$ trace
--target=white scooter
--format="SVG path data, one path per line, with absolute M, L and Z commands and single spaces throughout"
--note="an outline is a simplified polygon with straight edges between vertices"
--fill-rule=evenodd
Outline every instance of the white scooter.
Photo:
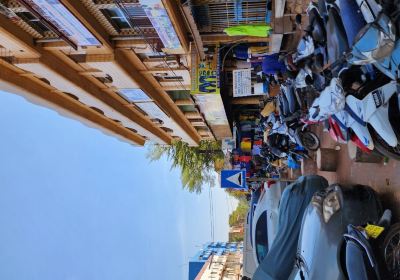
M 365 146 L 372 150 L 374 147 L 372 138 L 367 126 L 368 122 L 380 137 L 389 145 L 394 148 L 398 143 L 397 137 L 390 123 L 388 113 L 388 102 L 391 96 L 397 92 L 397 84 L 393 81 L 388 83 L 369 93 L 362 99 L 358 99 L 351 95 L 344 97 L 344 93 L 340 79 L 334 78 L 329 85 L 314 102 L 309 111 L 309 121 L 322 121 L 333 115 L 340 124 L 344 126 L 352 129 Z
M 335 121 L 344 129 L 346 129 L 351 128 L 356 135 L 357 137 L 365 147 L 372 151 L 374 149 L 374 145 L 373 140 L 367 126 L 361 124 L 356 121 L 347 111 L 343 110 L 332 116 Z
M 390 123 L 388 111 L 389 108 L 388 103 L 389 99 L 397 92 L 397 84 L 394 80 L 382 86 L 366 95 L 362 100 L 358 99 L 354 96 L 350 95 L 346 97 L 346 105 L 345 109 L 356 121 L 356 122 L 366 127 L 366 123 L 370 123 L 373 128 L 382 138 L 386 143 L 392 147 L 396 147 L 398 143 L 397 137 Z
M 346 98 L 341 84 L 341 80 L 337 78 L 333 78 L 328 86 L 322 91 L 320 96 L 314 102 L 309 111 L 309 115 L 308 120 L 312 122 L 319 122 L 327 119 L 331 117 L 337 122 L 342 129 L 347 131 L 350 127 L 360 140 L 364 146 L 371 150 L 374 150 L 373 140 L 366 126 L 357 122 L 345 109 L 349 105 L 346 105 Z

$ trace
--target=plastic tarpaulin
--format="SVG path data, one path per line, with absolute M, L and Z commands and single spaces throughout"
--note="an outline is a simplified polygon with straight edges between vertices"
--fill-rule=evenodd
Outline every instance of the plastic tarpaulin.
M 237 25 L 239 26 L 235 26 L 224 29 L 224 32 L 228 34 L 230 36 L 245 36 L 264 37 L 268 37 L 271 27 L 268 25 Z
M 328 183 L 326 179 L 320 176 L 314 175 L 308 176 L 301 176 L 284 190 L 281 197 L 279 209 L 278 226 L 277 234 L 269 249 L 267 256 L 262 260 L 252 278 L 254 280 L 284 280 L 288 278 L 295 264 L 295 260 L 299 235 L 301 227 L 303 215 L 315 192 L 320 191 L 328 187 Z

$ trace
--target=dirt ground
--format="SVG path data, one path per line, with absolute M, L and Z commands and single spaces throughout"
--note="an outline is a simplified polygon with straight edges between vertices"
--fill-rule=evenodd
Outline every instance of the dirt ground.
M 356 149 L 346 144 L 339 144 L 332 140 L 327 132 L 323 132 L 322 127 L 315 128 L 315 132 L 320 136 L 322 148 L 334 148 L 339 145 L 340 149 L 338 152 L 337 165 L 336 172 L 319 171 L 317 168 L 316 163 L 312 161 L 308 161 L 305 163 L 303 173 L 306 174 L 319 174 L 327 178 L 330 183 L 337 183 L 347 185 L 359 184 L 371 186 L 374 189 L 379 193 L 383 203 L 383 206 L 392 210 L 394 215 L 395 220 L 400 221 L 400 161 L 390 160 L 385 165 L 383 159 L 378 163 L 373 163 L 357 162 L 349 157 L 349 150 Z

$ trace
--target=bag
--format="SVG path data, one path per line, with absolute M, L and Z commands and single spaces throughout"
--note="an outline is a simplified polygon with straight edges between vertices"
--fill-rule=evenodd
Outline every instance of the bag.
M 273 101 L 271 101 L 267 103 L 264 107 L 260 114 L 264 117 L 266 117 L 270 115 L 271 113 L 275 112 L 276 109 L 275 104 Z

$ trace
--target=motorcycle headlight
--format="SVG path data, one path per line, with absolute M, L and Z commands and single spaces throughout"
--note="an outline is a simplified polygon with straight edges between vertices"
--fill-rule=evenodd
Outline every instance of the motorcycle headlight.
M 325 198 L 323 202 L 323 215 L 325 223 L 329 223 L 328 222 L 333 215 L 338 211 L 339 211 L 341 207 L 340 203 L 340 199 L 339 194 L 337 191 L 331 191 Z
M 381 31 L 379 34 L 379 40 L 378 47 L 373 51 L 372 52 L 372 57 L 376 60 L 380 60 L 391 55 L 395 45 L 395 41 L 391 39 L 389 35 Z
M 381 13 L 375 22 L 367 24 L 358 33 L 354 40 L 352 55 L 348 61 L 353 64 L 359 65 L 370 64 L 389 56 L 394 49 L 396 38 L 396 28 L 390 20 L 385 14 Z
M 380 60 L 391 55 L 395 45 L 396 36 L 396 32 L 395 27 L 389 19 L 385 20 L 385 18 L 383 18 L 383 13 L 380 19 L 378 19 L 378 23 L 382 22 L 382 24 L 386 24 L 386 26 L 382 25 L 379 25 L 379 35 L 378 44 L 377 48 L 373 51 L 372 52 L 372 57 L 376 60 Z
M 311 202 L 314 207 L 318 209 L 318 211 L 322 212 L 322 208 L 323 202 L 325 195 L 325 191 L 322 191 L 315 193 L 312 198 Z

